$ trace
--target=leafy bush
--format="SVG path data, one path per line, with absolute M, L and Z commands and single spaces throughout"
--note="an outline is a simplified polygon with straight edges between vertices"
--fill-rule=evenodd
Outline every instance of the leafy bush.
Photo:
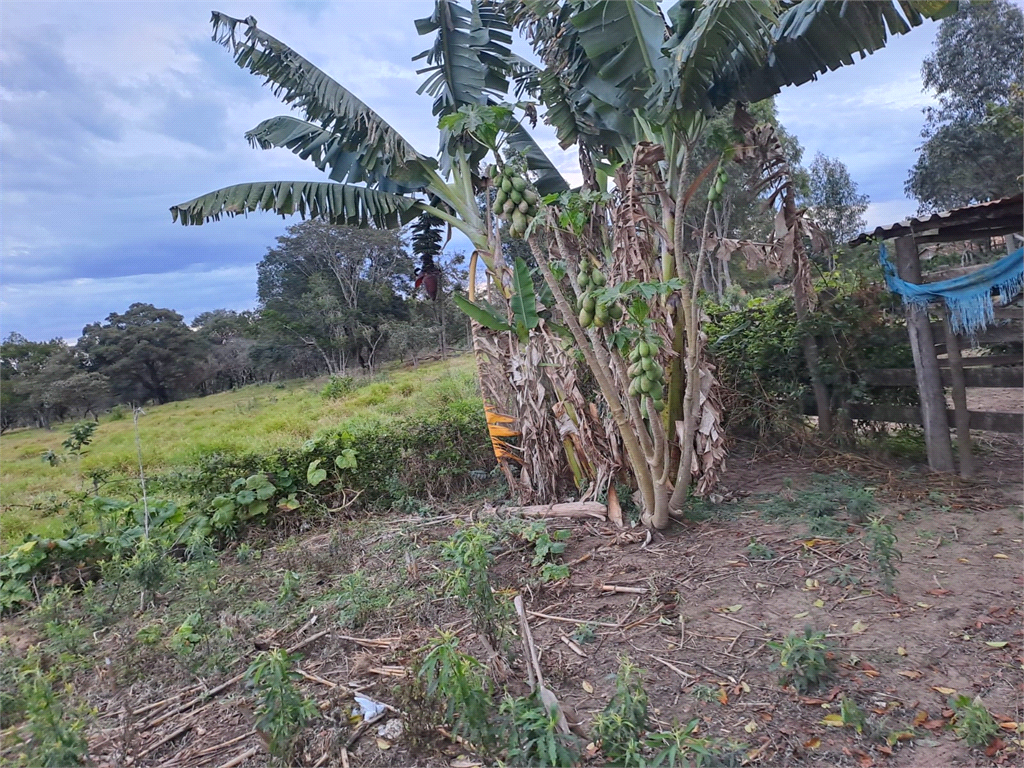
M 506 751 L 506 764 L 513 766 L 537 766 L 541 768 L 553 768 L 557 766 L 570 766 L 579 764 L 581 753 L 581 742 L 574 734 L 562 734 L 558 729 L 558 717 L 547 709 L 535 692 L 527 697 L 514 697 L 506 695 L 499 708 L 502 730 L 501 741 Z
M 321 389 L 320 396 L 325 399 L 338 399 L 352 392 L 356 388 L 354 379 L 350 376 L 339 377 L 337 376 L 331 376 L 327 384 Z
M 88 747 L 88 742 L 85 732 L 89 710 L 83 707 L 69 709 L 54 690 L 52 677 L 41 670 L 37 659 L 29 660 L 21 673 L 20 688 L 30 739 L 25 744 L 25 751 L 20 754 L 17 764 L 37 768 L 63 768 L 85 764 Z M 70 685 L 66 685 L 64 691 L 65 697 L 70 697 L 74 690 Z
M 256 728 L 266 736 L 271 753 L 286 763 L 290 762 L 296 737 L 303 726 L 317 714 L 315 702 L 304 697 L 294 684 L 302 678 L 293 668 L 296 660 L 281 648 L 263 652 L 255 659 L 245 673 L 246 682 L 256 694 Z
M 494 730 L 491 723 L 491 708 L 492 702 L 489 683 L 478 660 L 458 651 L 459 639 L 453 632 L 442 632 L 440 636 L 432 639 L 424 649 L 425 653 L 418 674 L 425 683 L 427 697 L 442 703 L 445 709 L 444 720 L 451 725 L 453 732 L 475 744 L 486 747 L 494 743 Z
M 798 692 L 805 693 L 817 687 L 834 674 L 834 661 L 831 657 L 830 647 L 824 632 L 816 632 L 808 625 L 802 636 L 794 633 L 789 634 L 781 643 L 769 641 L 768 646 L 777 653 L 779 657 L 776 666 L 783 671 L 782 681 L 793 685 Z
M 497 600 L 491 586 L 488 569 L 493 560 L 490 548 L 495 539 L 484 522 L 463 527 L 441 545 L 441 556 L 454 566 L 444 573 L 445 590 L 463 600 L 471 615 L 477 630 L 484 634 L 494 647 L 499 647 L 507 629 L 508 605 Z
M 893 531 L 891 526 L 885 523 L 882 517 L 871 517 L 866 535 L 869 548 L 868 558 L 878 573 L 884 590 L 888 594 L 893 594 L 895 587 L 895 578 L 899 572 L 895 562 L 902 560 L 902 552 L 895 546 L 898 540 Z
M 344 486 L 359 494 L 360 506 L 371 507 L 389 503 L 399 490 L 410 496 L 446 496 L 467 490 L 472 484 L 472 470 L 490 470 L 492 451 L 482 411 L 474 404 L 453 404 L 435 416 L 383 424 L 369 424 L 347 431 L 320 435 L 296 449 L 280 450 L 268 455 L 218 453 L 202 458 L 195 469 L 174 479 L 173 487 L 197 500 L 198 506 L 208 508 L 217 496 L 231 493 L 231 486 L 239 479 L 261 474 L 281 492 L 267 500 L 272 509 L 277 498 L 299 491 L 328 495 L 337 490 L 333 484 L 326 485 L 308 470 L 312 462 L 320 462 L 315 469 L 341 468 L 337 463 L 340 456 L 357 455 L 357 466 L 344 469 Z
M 914 389 L 867 387 L 853 374 L 871 369 L 912 367 L 913 362 L 908 340 L 893 341 L 905 324 L 896 299 L 883 287 L 852 274 L 832 273 L 817 285 L 819 304 L 802 326 L 797 320 L 792 295 L 750 299 L 742 309 L 709 303 L 704 307 L 710 319 L 707 325 L 709 353 L 718 367 L 717 374 L 722 383 L 727 430 L 753 433 L 760 436 L 788 433 L 794 419 L 802 417 L 804 400 L 810 394 L 810 376 L 805 363 L 801 341 L 805 329 L 818 339 L 823 377 L 832 394 L 833 411 L 854 403 L 894 403 L 916 405 L 917 395 Z
M 615 678 L 615 692 L 603 711 L 594 718 L 594 735 L 605 757 L 612 764 L 628 767 L 643 765 L 643 736 L 648 727 L 648 698 L 642 684 L 642 672 L 625 656 L 620 659 L 620 666 Z
M 978 696 L 972 700 L 968 695 L 959 695 L 949 699 L 949 704 L 955 713 L 952 725 L 955 734 L 972 746 L 979 747 L 987 746 L 999 732 L 999 727 Z

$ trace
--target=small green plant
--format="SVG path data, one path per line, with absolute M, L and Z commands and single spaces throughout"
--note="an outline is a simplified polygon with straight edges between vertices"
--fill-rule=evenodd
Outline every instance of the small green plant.
M 196 612 L 191 614 L 173 631 L 168 639 L 168 645 L 177 655 L 184 656 L 190 654 L 195 645 L 203 641 L 203 636 L 199 631 L 202 624 L 200 613 Z
M 831 657 L 830 647 L 824 632 L 816 632 L 808 625 L 802 636 L 792 632 L 781 642 L 769 642 L 768 646 L 778 653 L 777 667 L 783 670 L 782 683 L 792 684 L 798 692 L 805 693 L 816 688 L 823 682 L 832 676 L 834 663 Z
M 325 595 L 320 599 L 332 601 L 337 610 L 336 616 L 339 625 L 346 629 L 358 629 L 398 600 L 408 595 L 407 591 L 394 584 L 372 585 L 362 570 L 357 570 L 342 577 L 335 589 Z
M 290 764 L 297 736 L 302 727 L 318 713 L 315 702 L 304 697 L 295 685 L 302 678 L 294 669 L 295 659 L 282 649 L 275 649 L 260 654 L 245 672 L 245 679 L 255 696 L 256 728 L 265 735 L 271 753 L 285 764 Z
M 141 590 L 143 599 L 146 593 L 152 595 L 160 590 L 165 584 L 171 574 L 171 565 L 164 554 L 151 538 L 142 538 L 132 557 L 125 564 L 125 574 L 128 579 Z
M 695 719 L 685 725 L 677 724 L 672 730 L 652 733 L 647 736 L 644 744 L 654 755 L 643 762 L 644 768 L 697 768 L 704 766 L 736 764 L 730 758 L 743 750 L 743 744 L 724 744 L 721 740 L 697 735 L 701 720 Z
M 842 490 L 840 498 L 845 504 L 846 510 L 852 521 L 859 524 L 865 522 L 871 514 L 878 508 L 872 492 L 863 486 L 850 486 Z
M 854 728 L 858 734 L 863 733 L 866 721 L 866 716 L 864 712 L 851 697 L 844 697 L 841 702 L 840 716 L 844 726 Z
M 774 550 L 767 546 L 760 543 L 756 538 L 751 537 L 746 548 L 748 557 L 753 560 L 769 560 L 773 559 L 777 556 Z
M 836 566 L 830 570 L 826 579 L 828 583 L 837 586 L 847 587 L 856 585 L 860 583 L 860 578 L 854 575 L 850 565 Z
M 262 559 L 262 552 L 252 547 L 247 543 L 241 543 L 235 551 L 236 561 L 240 564 L 246 564 Z
M 158 623 L 151 623 L 140 628 L 136 633 L 135 638 L 144 645 L 151 646 L 158 644 L 162 636 L 162 626 Z
M 64 618 L 46 622 L 43 629 L 44 633 L 52 648 L 59 653 L 77 655 L 81 654 L 89 649 L 88 640 L 91 634 L 78 618 Z
M 453 732 L 482 747 L 493 745 L 494 737 L 490 714 L 491 704 L 490 686 L 479 661 L 473 657 L 458 651 L 459 640 L 455 633 L 446 631 L 431 640 L 423 650 L 424 654 L 418 674 L 425 684 L 426 697 L 440 702 L 445 706 L 444 720 L 451 725 Z
M 577 626 L 571 637 L 575 641 L 580 644 L 594 643 L 597 639 L 597 637 L 594 626 L 588 623 L 584 623 Z
M 294 571 L 285 570 L 277 598 L 278 604 L 283 604 L 291 602 L 297 599 L 301 595 L 302 574 Z
M 986 747 L 999 733 L 998 725 L 979 697 L 972 699 L 968 696 L 962 694 L 949 699 L 949 706 L 954 712 L 952 727 L 955 734 L 973 747 Z
M 574 734 L 563 734 L 558 730 L 558 715 L 546 710 L 538 696 L 534 693 L 527 697 L 513 697 L 506 695 L 498 708 L 502 731 L 499 739 L 506 752 L 505 764 L 513 766 L 536 766 L 542 768 L 578 765 L 581 755 L 581 743 Z
M 507 603 L 498 602 L 491 587 L 488 569 L 493 559 L 490 549 L 496 539 L 483 522 L 463 527 L 441 545 L 441 556 L 455 566 L 444 573 L 444 586 L 446 591 L 465 601 L 478 631 L 485 635 L 494 648 L 499 648 L 508 630 L 509 609 Z
M 718 687 L 704 684 L 697 684 L 690 689 L 689 693 L 695 700 L 706 703 L 710 703 L 719 700 L 720 690 Z
M 895 587 L 894 579 L 899 572 L 895 562 L 902 560 L 902 553 L 895 546 L 898 540 L 889 525 L 885 523 L 883 517 L 871 517 L 866 533 L 869 550 L 868 558 L 878 573 L 884 591 L 888 594 L 893 594 Z
M 28 661 L 21 677 L 21 695 L 25 705 L 26 720 L 31 738 L 25 743 L 26 751 L 19 756 L 21 765 L 44 768 L 62 768 L 86 764 L 88 742 L 85 732 L 90 710 L 81 706 L 73 710 L 69 709 L 57 694 L 52 685 L 52 678 L 40 669 L 38 659 Z M 65 698 L 73 695 L 73 688 L 69 683 L 64 690 Z
M 548 563 L 544 563 L 541 567 L 539 575 L 542 582 L 550 582 L 557 581 L 568 578 L 570 574 L 569 566 L 562 564 Z
M 337 377 L 339 376 L 331 376 L 329 380 L 320 391 L 320 396 L 324 399 L 337 399 L 343 397 L 355 390 L 355 381 L 353 377 L 349 376 Z
M 593 724 L 595 739 L 599 745 L 606 760 L 612 764 L 626 767 L 643 765 L 643 735 L 648 727 L 648 698 L 643 686 L 643 672 L 630 661 L 628 657 L 622 656 L 615 681 L 615 690 L 604 710 L 595 717 Z
M 519 535 L 534 546 L 534 555 L 530 565 L 537 567 L 565 551 L 568 540 L 571 536 L 571 531 L 567 529 L 556 530 L 550 533 L 544 521 L 535 521 L 519 529 Z

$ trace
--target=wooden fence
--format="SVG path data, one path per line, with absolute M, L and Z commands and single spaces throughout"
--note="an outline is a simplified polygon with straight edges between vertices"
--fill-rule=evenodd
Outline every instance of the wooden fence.
M 963 381 L 958 383 L 947 344 L 944 322 L 932 321 L 933 339 L 942 339 L 933 344 L 942 386 L 953 390 L 971 388 L 1015 388 L 1021 390 L 1021 401 L 1024 402 L 1024 354 L 963 354 L 972 346 L 970 338 L 955 337 Z M 997 323 L 977 335 L 973 343 L 983 353 L 988 346 L 1024 342 L 1024 307 L 1011 307 L 995 309 Z M 876 421 L 921 425 L 923 421 L 920 407 L 883 404 L 850 404 L 848 408 L 850 418 L 855 420 Z M 968 411 L 970 429 L 1007 433 L 1024 434 L 1024 413 L 1011 413 L 992 411 Z M 870 386 L 917 389 L 917 371 L 913 368 L 864 370 L 854 375 L 862 382 Z M 891 340 L 893 344 L 906 344 L 906 330 L 896 329 Z M 956 424 L 956 409 L 946 409 L 948 425 Z M 805 404 L 805 414 L 816 415 L 812 401 Z

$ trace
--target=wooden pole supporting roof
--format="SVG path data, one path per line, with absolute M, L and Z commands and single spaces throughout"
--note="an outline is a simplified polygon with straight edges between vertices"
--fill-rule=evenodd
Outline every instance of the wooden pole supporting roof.
M 919 284 L 923 281 L 917 247 L 921 244 L 953 242 L 1002 236 L 1024 231 L 1024 194 L 923 216 L 911 218 L 863 233 L 849 242 L 850 247 L 876 240 L 895 239 L 898 274 L 905 281 Z M 907 326 L 914 358 L 916 379 L 921 405 L 921 422 L 924 427 L 929 466 L 932 471 L 946 472 L 954 470 L 942 377 L 936 356 L 927 312 L 921 306 L 907 305 Z M 974 470 L 969 437 L 971 414 L 967 411 L 965 374 L 958 341 L 949 326 L 948 310 L 944 308 L 943 319 L 955 410 L 954 414 L 961 474 L 969 478 Z

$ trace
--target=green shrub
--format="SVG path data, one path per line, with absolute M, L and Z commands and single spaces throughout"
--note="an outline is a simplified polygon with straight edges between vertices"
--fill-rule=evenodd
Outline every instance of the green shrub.
M 255 659 L 245 673 L 245 681 L 254 692 L 256 700 L 256 728 L 266 736 L 271 753 L 287 764 L 291 763 L 292 754 L 298 734 L 302 727 L 318 713 L 315 702 L 302 696 L 295 683 L 302 678 L 293 668 L 296 660 L 281 648 L 263 652 Z
M 493 746 L 495 736 L 491 715 L 492 701 L 489 680 L 484 676 L 482 664 L 473 657 L 458 651 L 459 639 L 453 632 L 442 632 L 440 636 L 432 639 L 423 650 L 424 654 L 418 674 L 425 684 L 426 697 L 444 705 L 444 720 L 451 725 L 453 733 L 461 736 L 474 744 L 484 747 Z
M 506 752 L 506 764 L 513 766 L 537 766 L 541 768 L 551 768 L 578 765 L 582 753 L 580 740 L 574 734 L 562 734 L 558 729 L 558 715 L 547 710 L 538 695 L 534 693 L 527 697 L 514 697 L 506 695 L 502 701 L 499 710 L 502 731 L 500 741 Z
M 350 376 L 339 377 L 332 375 L 320 392 L 320 396 L 325 399 L 338 399 L 352 392 L 356 388 L 354 379 Z
M 88 742 L 85 731 L 90 711 L 82 705 L 71 710 L 53 688 L 52 677 L 41 670 L 37 659 L 28 661 L 21 674 L 20 691 L 30 738 L 24 745 L 25 749 L 19 756 L 18 765 L 35 768 L 63 768 L 85 764 L 88 747 Z M 73 693 L 73 688 L 66 684 L 63 695 L 68 699 Z
M 968 695 L 959 695 L 949 699 L 949 704 L 954 713 L 952 725 L 954 733 L 970 745 L 976 747 L 985 747 L 1000 733 L 998 725 L 978 696 L 972 700 Z
M 783 671 L 782 682 L 792 684 L 798 692 L 805 693 L 816 688 L 834 674 L 834 662 L 830 654 L 830 647 L 824 632 L 816 632 L 808 625 L 802 636 L 794 633 L 789 634 L 781 643 L 769 642 L 768 647 L 775 651 L 779 656 L 776 666 Z
M 648 727 L 648 698 L 642 683 L 642 671 L 623 655 L 615 681 L 615 692 L 603 711 L 594 718 L 594 736 L 605 757 L 612 765 L 628 767 L 643 765 L 643 736 Z
M 915 390 L 864 386 L 851 372 L 884 368 L 906 368 L 914 365 L 908 341 L 892 342 L 902 327 L 902 316 L 895 299 L 885 288 L 850 273 L 832 273 L 816 284 L 819 301 L 816 311 L 808 317 L 803 327 L 797 320 L 791 294 L 751 299 L 740 310 L 708 302 L 704 308 L 711 320 L 706 324 L 709 353 L 718 367 L 717 374 L 722 384 L 727 432 L 749 432 L 760 436 L 788 434 L 795 419 L 802 419 L 804 401 L 810 394 L 810 377 L 803 354 L 802 340 L 805 330 L 818 338 L 822 375 L 832 394 L 832 402 L 839 407 L 854 403 L 879 403 L 918 404 Z

